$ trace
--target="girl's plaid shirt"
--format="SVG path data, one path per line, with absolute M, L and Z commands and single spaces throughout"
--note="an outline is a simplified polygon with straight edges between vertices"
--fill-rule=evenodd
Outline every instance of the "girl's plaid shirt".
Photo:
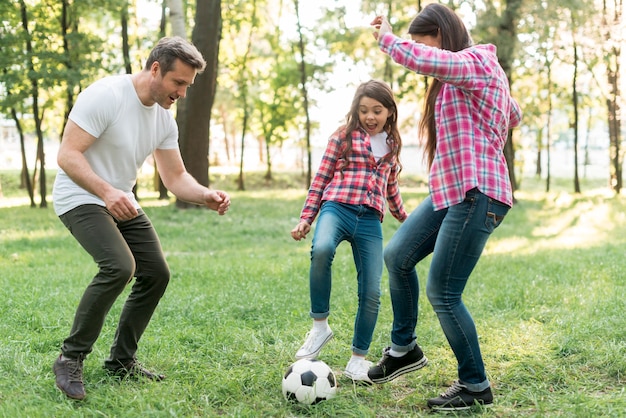
M 385 201 L 389 202 L 389 208 L 392 215 L 401 222 L 406 219 L 407 214 L 404 208 L 398 185 L 398 173 L 399 167 L 396 159 L 388 155 L 376 161 L 371 149 L 369 135 L 360 129 L 352 131 L 352 151 L 349 157 L 349 164 L 341 172 L 341 168 L 345 161 L 342 154 L 346 146 L 345 137 L 345 127 L 340 127 L 329 139 L 328 143 L 317 172 L 309 189 L 308 195 L 301 213 L 300 219 L 312 224 L 318 213 L 323 202 L 330 201 L 354 205 L 365 205 L 378 211 L 382 222 L 385 211 Z

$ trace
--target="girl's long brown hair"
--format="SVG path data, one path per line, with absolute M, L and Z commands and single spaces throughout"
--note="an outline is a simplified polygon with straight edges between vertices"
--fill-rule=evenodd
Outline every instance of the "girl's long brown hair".
M 472 39 L 463 22 L 453 10 L 442 4 L 432 3 L 424 8 L 414 19 L 410 25 L 408 33 L 412 35 L 420 35 L 437 37 L 440 33 L 441 39 L 441 48 L 454 52 L 462 50 L 472 45 Z M 442 87 L 442 82 L 435 78 L 429 87 L 425 98 L 423 114 L 419 124 L 419 130 L 426 139 L 424 148 L 425 152 L 424 156 L 430 169 L 432 165 L 436 150 L 436 123 L 435 106 L 437 97 Z
M 378 101 L 389 111 L 389 115 L 383 130 L 387 133 L 387 143 L 391 150 L 389 154 L 390 161 L 395 158 L 401 170 L 401 164 L 399 158 L 402 145 L 401 137 L 397 126 L 398 114 L 397 105 L 392 90 L 385 82 L 377 80 L 370 80 L 359 85 L 355 93 L 349 112 L 346 116 L 345 135 L 344 139 L 346 146 L 342 154 L 344 162 L 340 169 L 342 170 L 350 164 L 349 155 L 352 150 L 352 132 L 360 128 L 359 113 L 359 105 L 362 98 L 367 97 Z

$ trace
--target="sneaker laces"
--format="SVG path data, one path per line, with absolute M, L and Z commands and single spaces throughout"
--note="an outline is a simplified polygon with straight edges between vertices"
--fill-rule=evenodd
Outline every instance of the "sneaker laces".
M 387 347 L 382 350 L 382 355 L 381 359 L 377 362 L 377 365 L 380 366 L 384 363 L 387 358 L 391 357 L 389 353 L 391 347 Z
M 305 339 L 305 341 L 301 348 L 302 349 L 306 349 L 307 351 L 311 351 L 315 343 L 315 340 L 319 338 L 319 335 L 323 334 L 326 331 L 319 330 L 313 329 L 315 330 L 311 330 L 306 334 Z
M 443 398 L 453 398 L 455 397 L 467 387 L 457 381 L 454 381 L 452 385 L 443 393 L 440 396 Z
M 67 359 L 65 361 L 67 366 L 68 376 L 68 380 L 71 382 L 82 382 L 82 359 Z
M 303 349 L 307 349 L 305 350 L 310 351 L 313 345 L 314 341 L 313 331 L 308 331 L 305 337 L 305 341 L 301 347 L 301 351 Z

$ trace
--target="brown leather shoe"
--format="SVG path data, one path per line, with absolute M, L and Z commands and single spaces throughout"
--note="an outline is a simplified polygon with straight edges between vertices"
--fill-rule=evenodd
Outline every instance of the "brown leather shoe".
M 161 374 L 157 374 L 150 371 L 143 367 L 137 360 L 132 360 L 116 369 L 110 369 L 105 367 L 108 373 L 120 378 L 120 379 L 127 378 L 132 378 L 139 379 L 143 378 L 155 381 L 161 381 L 165 379 L 165 376 Z
M 56 386 L 66 395 L 70 398 L 80 400 L 84 399 L 86 395 L 82 379 L 83 367 L 83 362 L 82 358 L 74 359 L 63 359 L 61 355 L 54 361 L 53 370 L 56 377 Z

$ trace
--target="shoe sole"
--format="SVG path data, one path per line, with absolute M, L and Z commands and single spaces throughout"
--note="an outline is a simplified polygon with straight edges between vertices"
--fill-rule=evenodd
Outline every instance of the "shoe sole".
M 434 405 L 428 407 L 433 411 L 450 412 L 455 411 L 465 411 L 473 409 L 486 408 L 490 408 L 493 406 L 493 402 L 489 403 L 481 403 L 480 401 L 476 401 L 473 405 L 468 406 L 456 407 L 450 407 Z
M 60 391 L 67 397 L 74 400 L 81 400 L 85 399 L 86 395 L 87 394 L 79 395 L 73 395 L 67 392 L 58 384 L 56 384 L 56 386 L 58 389 Z
M 344 371 L 343 375 L 348 378 L 352 380 L 353 382 L 354 383 L 358 385 L 371 386 L 373 383 L 369 377 L 361 378 L 347 371 Z
M 353 384 L 361 386 L 366 386 L 368 387 L 373 385 L 373 382 L 369 380 L 361 379 L 353 379 L 353 378 L 349 376 L 345 376 L 352 380 Z
M 331 333 L 320 345 L 317 350 L 305 355 L 299 355 L 301 356 L 296 355 L 295 358 L 299 360 L 302 359 L 316 359 L 324 346 L 333 338 L 334 335 L 331 331 Z
M 403 367 L 399 369 L 387 376 L 380 378 L 370 378 L 372 382 L 379 384 L 388 382 L 402 375 L 406 374 L 410 372 L 416 371 L 422 368 L 428 364 L 428 360 L 425 355 L 419 361 Z

